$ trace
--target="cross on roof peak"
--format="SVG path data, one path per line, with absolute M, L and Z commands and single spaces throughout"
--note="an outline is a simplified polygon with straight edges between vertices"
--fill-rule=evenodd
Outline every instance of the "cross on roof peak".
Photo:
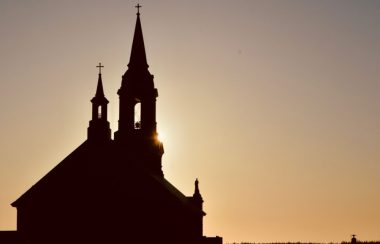
M 101 68 L 105 67 L 102 65 L 101 64 L 99 61 L 99 65 L 95 67 L 99 68 L 99 74 L 101 74 Z
M 139 3 L 134 7 L 137 8 L 137 15 L 139 15 L 140 14 L 139 9 L 142 7 Z

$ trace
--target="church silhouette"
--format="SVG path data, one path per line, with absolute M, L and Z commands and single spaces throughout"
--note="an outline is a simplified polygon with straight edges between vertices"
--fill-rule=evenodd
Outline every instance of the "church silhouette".
M 13 203 L 13 207 L 17 208 L 17 231 L 0 232 L 0 243 L 51 244 L 88 243 L 135 243 L 190 244 L 222 244 L 222 237 L 204 237 L 203 232 L 203 201 L 196 179 L 194 194 L 187 197 L 165 179 L 162 169 L 161 159 L 164 152 L 163 145 L 158 139 L 156 120 L 156 100 L 158 92 L 154 85 L 153 76 L 148 69 L 139 12 L 140 5 L 137 5 L 137 18 L 128 68 L 122 77 L 121 88 L 117 91 L 120 100 L 118 128 L 112 140 L 110 127 L 107 117 L 107 109 L 108 101 L 104 94 L 101 71 L 102 65 L 98 64 L 99 72 L 95 96 L 91 99 L 92 107 L 92 117 L 89 123 L 87 140 L 83 143 Z

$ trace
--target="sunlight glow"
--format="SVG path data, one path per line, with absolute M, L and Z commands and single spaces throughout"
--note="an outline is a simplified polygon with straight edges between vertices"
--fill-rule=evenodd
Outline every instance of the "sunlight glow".
M 161 142 L 163 142 L 166 138 L 165 134 L 161 132 L 157 133 L 157 139 Z

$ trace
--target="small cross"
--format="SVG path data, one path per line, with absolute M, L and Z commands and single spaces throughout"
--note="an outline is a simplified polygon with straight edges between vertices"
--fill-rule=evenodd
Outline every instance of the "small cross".
M 142 7 L 139 3 L 134 7 L 137 8 L 138 11 L 137 14 L 141 14 L 139 13 L 139 9 Z
M 99 74 L 101 74 L 101 68 L 105 67 L 101 65 L 101 64 L 100 62 L 98 66 L 95 67 L 99 68 Z

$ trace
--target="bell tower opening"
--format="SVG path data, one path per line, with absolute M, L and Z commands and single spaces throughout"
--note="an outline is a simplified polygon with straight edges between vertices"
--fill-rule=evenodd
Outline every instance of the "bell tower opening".
M 134 107 L 134 128 L 137 129 L 141 129 L 141 103 L 138 99 Z
M 98 106 L 98 110 L 97 115 L 98 115 L 98 119 L 102 119 L 102 107 L 100 106 Z

